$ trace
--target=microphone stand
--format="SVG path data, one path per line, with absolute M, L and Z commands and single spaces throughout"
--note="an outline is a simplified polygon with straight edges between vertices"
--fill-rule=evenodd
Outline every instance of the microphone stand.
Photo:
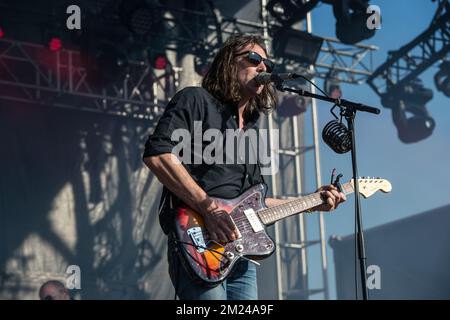
M 363 300 L 368 300 L 367 275 L 366 259 L 362 223 L 362 218 L 360 204 L 360 200 L 358 176 L 356 153 L 356 145 L 354 121 L 356 115 L 356 111 L 361 111 L 376 114 L 380 114 L 380 109 L 342 99 L 335 99 L 325 96 L 316 94 L 300 89 L 294 89 L 284 86 L 281 81 L 276 84 L 276 88 L 281 91 L 286 91 L 298 94 L 298 95 L 317 99 L 334 103 L 344 109 L 343 115 L 346 119 L 348 124 L 348 128 L 351 133 L 351 140 L 352 144 L 351 153 L 353 174 L 355 193 L 355 214 L 357 222 L 357 235 L 358 253 L 360 265 L 360 273 L 363 292 Z M 302 77 L 302 76 L 296 74 L 292 74 L 292 79 Z

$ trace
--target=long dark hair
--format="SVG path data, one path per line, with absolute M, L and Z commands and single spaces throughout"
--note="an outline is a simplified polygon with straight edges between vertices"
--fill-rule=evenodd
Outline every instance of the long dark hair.
M 258 45 L 268 54 L 261 36 L 251 35 L 236 34 L 229 37 L 215 57 L 210 68 L 202 81 L 202 87 L 223 102 L 237 102 L 241 100 L 240 87 L 237 76 L 238 72 L 235 60 L 235 55 L 243 48 L 249 44 Z M 262 112 L 267 113 L 273 110 L 276 106 L 276 96 L 272 85 L 265 85 L 263 91 L 250 100 L 245 112 L 248 115 L 254 114 L 254 112 Z

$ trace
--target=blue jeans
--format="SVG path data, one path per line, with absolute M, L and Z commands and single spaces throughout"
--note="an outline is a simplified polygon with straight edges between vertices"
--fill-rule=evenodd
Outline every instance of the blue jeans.
M 214 287 L 206 287 L 192 280 L 191 277 L 180 263 L 178 254 L 175 250 L 175 245 L 169 241 L 168 250 L 169 274 L 174 288 L 176 288 L 178 297 L 182 300 L 257 300 L 257 286 L 256 267 L 254 264 L 242 259 L 236 263 L 229 275 L 222 283 Z

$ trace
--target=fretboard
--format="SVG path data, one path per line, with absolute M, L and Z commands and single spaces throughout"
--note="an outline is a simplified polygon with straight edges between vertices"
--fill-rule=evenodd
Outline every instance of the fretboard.
M 288 202 L 280 205 L 258 211 L 257 213 L 262 222 L 266 225 L 268 225 L 285 218 L 299 213 L 324 203 L 320 195 L 320 191 Z M 350 182 L 349 182 L 342 185 L 342 188 L 345 195 L 350 194 L 354 192 L 354 189 Z

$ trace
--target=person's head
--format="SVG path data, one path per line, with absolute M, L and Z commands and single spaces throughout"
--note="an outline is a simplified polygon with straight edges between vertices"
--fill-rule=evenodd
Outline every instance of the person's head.
M 40 300 L 71 300 L 71 298 L 69 292 L 65 286 L 64 285 L 64 284 L 59 281 L 53 280 L 49 280 L 43 284 L 39 290 L 39 296 Z
M 227 102 L 236 102 L 248 100 L 248 107 L 245 112 L 253 113 L 254 111 L 263 112 L 269 111 L 275 107 L 276 99 L 272 85 L 258 85 L 253 78 L 259 73 L 264 72 L 271 72 L 273 67 L 273 63 L 267 59 L 267 53 L 263 41 L 260 36 L 239 34 L 230 36 L 216 55 L 209 70 L 203 79 L 202 86 L 212 94 L 221 100 Z

